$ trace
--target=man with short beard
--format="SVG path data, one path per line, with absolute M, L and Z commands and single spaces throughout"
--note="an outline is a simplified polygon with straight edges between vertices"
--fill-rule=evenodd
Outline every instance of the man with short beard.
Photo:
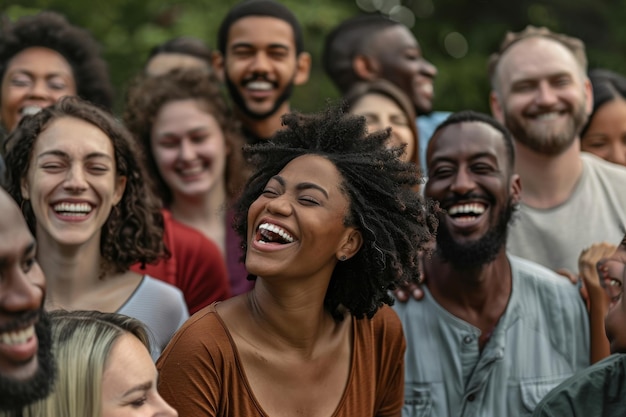
M 47 395 L 54 380 L 54 365 L 51 354 L 51 337 L 49 323 L 42 309 L 45 291 L 45 281 L 43 273 L 35 259 L 36 243 L 26 224 L 21 212 L 13 200 L 4 190 L 0 189 L 0 264 L 0 415 L 3 411 L 8 415 L 20 415 L 22 408 Z
M 283 5 L 273 0 L 244 0 L 233 7 L 223 19 L 217 35 L 218 51 L 214 53 L 213 66 L 226 85 L 231 98 L 235 105 L 235 112 L 242 124 L 245 137 L 250 144 L 270 138 L 281 126 L 281 117 L 290 110 L 289 101 L 294 86 L 305 84 L 308 80 L 311 64 L 310 54 L 304 51 L 302 29 L 294 14 Z
M 490 58 L 489 73 L 492 89 L 490 100 L 492 112 L 496 118 L 507 126 L 515 138 L 517 153 L 517 170 L 524 185 L 518 218 L 509 233 L 508 250 L 515 255 L 535 261 L 554 270 L 565 269 L 574 273 L 578 272 L 578 258 L 582 250 L 596 242 L 607 241 L 617 245 L 621 240 L 626 220 L 625 168 L 580 151 L 580 132 L 592 108 L 591 85 L 586 75 L 587 61 L 583 42 L 575 38 L 530 26 L 518 33 L 508 32 L 499 50 Z
M 439 204 L 439 223 L 434 251 L 423 259 L 424 296 L 421 302 L 413 299 L 393 305 L 402 322 L 407 343 L 405 362 L 405 394 L 404 417 L 432 416 L 522 416 L 530 413 L 545 394 L 567 377 L 589 365 L 589 329 L 587 313 L 574 285 L 542 266 L 506 253 L 507 228 L 521 195 L 521 181 L 515 170 L 515 149 L 511 133 L 493 118 L 476 112 L 467 111 L 454 114 L 436 129 L 427 149 L 428 179 L 423 192 Z

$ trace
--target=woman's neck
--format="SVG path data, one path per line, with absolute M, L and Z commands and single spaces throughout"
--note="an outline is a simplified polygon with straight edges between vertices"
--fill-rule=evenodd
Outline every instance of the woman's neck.
M 174 219 L 191 227 L 199 231 L 217 244 L 217 245 L 225 256 L 226 238 L 226 213 L 228 206 L 225 182 L 222 181 L 217 183 L 209 192 L 203 195 L 191 197 L 182 195 L 175 195 L 174 200 L 170 206 L 170 210 Z

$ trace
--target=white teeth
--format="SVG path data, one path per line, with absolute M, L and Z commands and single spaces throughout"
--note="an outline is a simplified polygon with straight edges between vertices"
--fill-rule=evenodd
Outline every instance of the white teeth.
M 34 324 L 25 329 L 2 333 L 0 335 L 0 343 L 8 345 L 17 345 L 25 343 L 35 334 Z
M 180 169 L 179 168 L 179 173 L 183 176 L 191 176 L 199 174 L 203 171 L 204 167 L 201 165 L 192 168 Z
M 286 241 L 290 243 L 294 242 L 294 238 L 286 231 L 284 229 L 277 226 L 273 224 L 268 223 L 264 223 L 259 226 L 259 230 L 266 230 L 274 233 L 279 235 L 280 236 Z
M 28 115 L 32 115 L 36 114 L 42 110 L 42 108 L 38 106 L 27 106 L 22 109 L 21 114 L 24 116 Z
M 455 205 L 448 210 L 448 215 L 465 214 L 470 214 L 479 215 L 485 212 L 485 208 L 482 204 L 473 203 L 469 204 Z
M 53 206 L 54 212 L 60 212 L 65 213 L 69 215 L 74 215 L 76 216 L 85 215 L 91 212 L 92 208 L 89 204 L 85 203 L 68 203 L 62 202 L 64 203 L 59 203 Z
M 264 81 L 252 81 L 246 84 L 246 88 L 252 90 L 267 91 L 272 89 L 273 87 L 272 83 Z

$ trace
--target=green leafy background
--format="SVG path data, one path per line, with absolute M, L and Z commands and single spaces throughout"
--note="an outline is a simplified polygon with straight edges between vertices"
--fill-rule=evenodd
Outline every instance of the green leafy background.
M 495 0 L 281 0 L 298 16 L 305 30 L 305 47 L 312 53 L 314 65 L 309 83 L 296 89 L 292 103 L 293 107 L 303 111 L 313 111 L 322 107 L 327 99 L 337 97 L 338 93 L 325 77 L 320 65 L 320 55 L 324 37 L 339 22 L 360 12 L 359 4 L 386 10 L 396 6 L 403 6 L 413 11 L 415 17 L 412 29 L 421 44 L 425 56 L 439 68 L 439 74 L 435 86 L 437 95 L 435 109 L 455 111 L 468 108 L 488 112 L 488 86 L 486 75 L 487 56 L 496 49 L 506 30 L 521 30 L 528 24 L 543 26 L 581 38 L 587 45 L 590 67 L 605 67 L 626 74 L 626 0 L 554 0 L 550 1 L 514 0 L 503 1 Z M 65 14 L 70 22 L 88 29 L 103 46 L 104 55 L 108 62 L 117 97 L 116 111 L 121 111 L 124 93 L 129 81 L 138 73 L 151 47 L 175 36 L 186 35 L 198 37 L 214 47 L 217 28 L 223 16 L 236 0 L 189 0 L 176 2 L 159 0 L 96 0 L 89 2 L 82 0 L 23 0 L 5 3 L 0 0 L 0 12 L 12 20 L 42 10 L 54 10 Z M 467 53 L 456 59 L 446 49 L 446 37 L 453 32 L 459 32 L 468 44 Z

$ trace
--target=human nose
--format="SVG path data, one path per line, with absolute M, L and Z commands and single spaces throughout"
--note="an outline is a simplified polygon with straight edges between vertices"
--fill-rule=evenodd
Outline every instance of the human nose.
M 608 160 L 614 163 L 626 166 L 626 144 L 618 143 L 612 147 L 610 156 L 609 156 Z
M 538 85 L 537 92 L 537 96 L 536 100 L 539 105 L 547 106 L 555 104 L 557 101 L 557 97 L 554 91 L 550 85 L 546 82 L 542 82 Z
M 435 78 L 437 76 L 438 72 L 437 68 L 431 63 L 427 60 L 426 59 L 422 59 L 422 61 L 420 69 L 420 73 L 427 76 L 431 78 Z
M 178 417 L 178 412 L 171 406 L 157 393 L 157 397 L 156 412 L 155 417 Z
M 250 69 L 254 72 L 261 73 L 265 73 L 269 72 L 269 67 L 270 67 L 268 55 L 263 52 L 257 52 L 254 57 Z
M 32 99 L 32 98 L 45 99 L 50 95 L 49 90 L 47 86 L 45 81 L 40 79 L 35 79 L 31 85 L 28 96 Z
M 1 286 L 2 290 L 0 294 L 0 310 L 12 313 L 17 313 L 31 311 L 39 309 L 42 305 L 45 283 L 42 272 L 38 264 L 34 264 L 29 273 L 24 272 L 21 265 L 16 265 L 9 271 L 4 272 L 10 276 L 3 277 L 3 281 L 7 284 Z
M 195 157 L 195 151 L 192 143 L 186 138 L 184 138 L 180 143 L 179 154 L 179 158 L 184 161 L 189 161 L 194 159 Z
M 284 194 L 269 199 L 266 205 L 266 210 L 272 214 L 283 216 L 289 216 L 292 211 L 292 207 L 291 202 L 288 197 Z
M 454 178 L 450 187 L 451 191 L 455 192 L 455 193 L 463 195 L 474 189 L 475 185 L 474 181 L 468 173 L 463 169 L 459 169 L 457 173 Z
M 87 184 L 83 170 L 82 166 L 78 165 L 73 165 L 68 171 L 64 184 L 64 188 L 70 190 L 79 191 L 87 189 Z

